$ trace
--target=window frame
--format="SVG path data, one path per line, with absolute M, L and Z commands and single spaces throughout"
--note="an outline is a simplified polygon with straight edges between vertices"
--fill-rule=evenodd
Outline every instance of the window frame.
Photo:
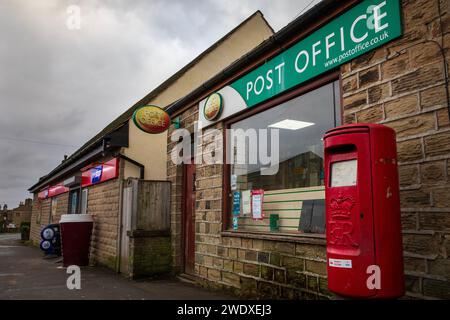
M 69 214 L 80 214 L 80 210 L 81 194 L 81 189 L 82 188 L 78 187 L 70 190 L 69 191 L 68 211 Z M 75 213 L 72 213 L 72 200 L 73 202 L 72 195 L 74 193 L 78 194 L 77 195 L 76 204 L 76 208 Z
M 87 188 L 82 188 L 80 192 L 80 201 L 79 199 L 80 206 L 79 213 L 82 214 L 87 214 L 88 205 L 88 201 L 89 189 Z
M 278 106 L 284 103 L 328 84 L 338 81 L 341 94 L 339 95 L 340 103 L 340 122 L 344 124 L 343 117 L 342 79 L 340 69 L 331 71 L 296 88 L 253 107 L 249 110 L 245 110 L 228 119 L 224 120 L 224 129 L 230 129 L 231 125 L 245 119 L 262 112 Z M 243 234 L 254 234 L 263 238 L 273 239 L 274 238 L 299 238 L 303 237 L 308 238 L 324 238 L 326 234 L 322 234 L 282 233 L 274 233 L 258 231 L 240 230 L 234 230 L 230 229 L 231 217 L 228 213 L 231 209 L 230 201 L 229 201 L 231 193 L 230 183 L 231 165 L 226 163 L 227 155 L 227 143 L 226 130 L 223 130 L 223 174 L 222 179 L 223 183 L 222 198 L 222 235 L 227 236 L 233 236 L 242 237 Z M 336 115 L 336 111 L 333 113 Z

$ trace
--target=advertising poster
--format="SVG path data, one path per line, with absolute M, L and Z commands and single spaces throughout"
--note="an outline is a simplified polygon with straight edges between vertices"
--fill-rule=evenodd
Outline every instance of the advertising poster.
M 263 200 L 264 190 L 252 190 L 252 203 L 251 201 L 252 209 L 252 215 L 253 219 L 257 220 L 261 220 L 265 217 L 263 217 L 263 212 L 262 208 Z
M 239 216 L 241 211 L 241 194 L 239 191 L 235 191 L 234 193 L 233 191 L 233 212 L 232 210 L 233 216 Z
M 232 224 L 233 230 L 238 230 L 238 217 L 236 216 L 234 216 L 232 220 Z
M 251 213 L 251 191 L 249 190 L 243 190 L 241 194 L 242 210 L 242 214 L 245 215 L 250 215 Z
M 237 175 L 231 175 L 230 180 L 231 191 L 232 190 L 236 190 L 237 188 Z

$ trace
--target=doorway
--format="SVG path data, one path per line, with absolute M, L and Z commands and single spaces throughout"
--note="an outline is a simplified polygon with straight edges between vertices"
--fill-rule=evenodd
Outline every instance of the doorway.
M 184 260 L 184 273 L 193 275 L 195 272 L 195 192 L 196 168 L 195 164 L 184 164 L 184 193 L 183 228 L 184 237 L 183 238 Z

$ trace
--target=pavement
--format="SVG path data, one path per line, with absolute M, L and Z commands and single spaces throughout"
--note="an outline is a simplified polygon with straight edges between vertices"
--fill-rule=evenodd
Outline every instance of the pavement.
M 94 267 L 81 267 L 81 289 L 68 290 L 66 283 L 69 276 L 59 259 L 44 259 L 42 251 L 38 248 L 24 245 L 20 240 L 20 234 L 0 234 L 0 300 L 88 300 L 213 300 L 232 299 L 234 298 L 217 292 L 212 292 L 189 283 L 182 282 L 175 278 L 167 278 L 140 280 L 138 281 L 127 279 L 110 270 Z

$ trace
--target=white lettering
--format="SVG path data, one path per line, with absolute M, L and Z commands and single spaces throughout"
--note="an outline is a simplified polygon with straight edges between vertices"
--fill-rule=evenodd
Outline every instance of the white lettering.
M 353 23 L 351 27 L 350 34 L 352 41 L 356 43 L 359 43 L 363 41 L 368 37 L 368 33 L 366 32 L 363 36 L 359 38 L 355 36 L 355 28 L 358 22 L 364 19 L 367 19 L 367 15 L 365 14 L 360 16 L 359 16 Z
M 278 84 L 281 84 L 282 83 L 282 79 L 283 75 L 282 76 L 283 70 L 283 68 L 285 64 L 285 62 L 284 62 L 280 64 L 275 67 L 275 70 L 279 71 L 278 72 Z
M 321 50 L 317 50 L 316 52 L 316 47 L 320 45 L 321 43 L 321 41 L 319 41 L 314 44 L 313 44 L 312 48 L 313 54 L 313 66 L 316 66 L 316 56 L 320 54 L 321 52 Z
M 306 50 L 302 50 L 297 56 L 295 60 L 295 68 L 298 73 L 303 73 L 307 68 L 309 64 L 309 55 L 307 51 Z M 306 58 L 304 66 L 301 68 L 299 68 L 298 63 L 299 59 L 303 54 Z
M 381 271 L 379 266 L 377 265 L 371 265 L 367 267 L 366 272 L 366 273 L 370 275 L 366 281 L 366 285 L 369 290 L 380 289 L 381 289 Z
M 253 89 L 253 84 L 252 82 L 248 82 L 247 85 L 247 101 L 249 98 L 249 94 Z
M 344 51 L 345 49 L 345 43 L 344 32 L 344 28 L 342 27 L 340 28 L 341 40 L 341 50 Z
M 330 39 L 335 36 L 335 34 L 334 32 L 325 37 L 327 38 L 325 39 L 326 45 L 326 58 L 329 59 L 330 55 L 330 47 L 331 49 L 334 45 L 335 47 L 335 42 L 330 42 Z
M 264 88 L 264 78 L 262 76 L 258 76 L 255 81 L 254 90 L 254 91 L 256 95 L 260 95 L 262 92 Z M 258 85 L 258 81 L 262 82 L 261 83 L 260 89 L 259 91 L 257 87 Z
M 266 78 L 269 84 L 267 86 L 266 84 L 266 89 L 269 90 L 273 87 L 273 81 L 272 77 L 273 73 L 273 70 L 269 70 L 266 75 Z
M 80 30 L 81 28 L 81 9 L 79 6 L 75 5 L 70 5 L 66 10 L 68 16 L 66 20 L 66 27 L 70 30 Z
M 375 32 L 377 33 L 383 30 L 389 26 L 390 25 L 387 23 L 383 24 L 385 25 L 380 26 L 380 23 L 383 18 L 387 16 L 387 13 L 385 12 L 381 14 L 380 11 L 380 9 L 386 5 L 386 1 L 384 1 L 377 6 L 375 6 L 373 10 L 374 18 Z
M 75 289 L 80 290 L 81 288 L 81 271 L 79 266 L 73 265 L 71 265 L 67 267 L 66 273 L 71 275 L 67 278 L 66 285 L 69 290 L 71 290 Z

